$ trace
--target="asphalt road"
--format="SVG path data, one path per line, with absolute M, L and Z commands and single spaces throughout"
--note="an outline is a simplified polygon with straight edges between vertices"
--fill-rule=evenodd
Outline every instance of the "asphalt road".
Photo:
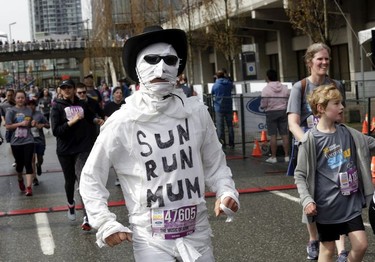
M 66 202 L 63 176 L 55 154 L 55 138 L 47 133 L 47 148 L 40 185 L 34 188 L 34 196 L 26 197 L 19 191 L 10 153 L 8 144 L 0 145 L 0 261 L 73 261 L 77 262 L 90 261 L 133 261 L 131 244 L 125 243 L 113 248 L 98 248 L 95 242 L 95 232 L 84 232 L 79 228 L 82 221 L 82 212 L 78 211 L 78 221 L 70 222 L 66 216 Z M 232 168 L 233 176 L 240 194 L 241 207 L 233 223 L 225 223 L 225 217 L 215 217 L 213 211 L 214 197 L 207 197 L 208 208 L 212 210 L 210 220 L 213 231 L 213 243 L 215 256 L 217 262 L 278 261 L 282 262 L 307 261 L 305 247 L 307 240 L 306 226 L 301 223 L 301 208 L 298 202 L 298 195 L 293 183 L 293 177 L 285 177 L 286 163 L 269 164 L 264 162 L 266 157 L 258 158 L 251 157 L 251 148 L 247 150 L 250 156 L 242 160 L 239 156 L 243 152 L 238 148 L 227 152 L 228 158 L 228 165 Z M 107 186 L 111 193 L 110 202 L 111 210 L 116 213 L 120 222 L 127 224 L 127 211 L 123 205 L 121 189 L 114 185 L 115 176 L 112 171 Z M 371 232 L 367 217 L 367 210 L 363 210 L 369 241 L 369 248 L 363 261 L 371 262 L 375 261 L 375 237 Z

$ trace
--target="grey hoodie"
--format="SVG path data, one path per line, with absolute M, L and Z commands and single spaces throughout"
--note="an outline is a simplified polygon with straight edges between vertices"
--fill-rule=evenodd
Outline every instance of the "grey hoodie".
M 300 198 L 300 202 L 304 210 L 307 205 L 312 202 L 315 203 L 314 199 L 315 185 L 315 174 L 317 159 L 316 148 L 314 138 L 309 129 L 302 139 L 298 151 L 298 158 L 294 176 Z M 346 127 L 353 138 L 355 144 L 357 157 L 358 176 L 360 191 L 363 195 L 364 204 L 368 206 L 374 193 L 374 187 L 372 183 L 370 165 L 371 161 L 370 154 L 370 150 L 375 148 L 375 137 L 367 136 L 352 128 L 342 124 L 339 124 Z M 308 218 L 304 215 L 302 221 L 306 223 Z
M 286 110 L 287 105 L 288 103 L 289 91 L 286 85 L 282 85 L 279 81 L 272 81 L 274 82 L 270 82 L 263 88 L 261 96 L 262 96 L 261 104 L 261 108 L 262 108 L 266 111 Z

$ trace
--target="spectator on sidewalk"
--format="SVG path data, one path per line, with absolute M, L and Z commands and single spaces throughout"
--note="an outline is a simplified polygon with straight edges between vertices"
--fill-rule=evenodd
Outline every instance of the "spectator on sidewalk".
M 226 147 L 225 129 L 224 122 L 226 123 L 228 130 L 228 140 L 230 148 L 234 148 L 234 140 L 233 117 L 233 102 L 232 97 L 233 83 L 225 74 L 224 70 L 219 70 L 216 74 L 216 80 L 212 88 L 212 94 L 214 102 L 214 107 L 216 123 L 217 133 L 220 142 L 222 143 L 223 147 Z
M 266 72 L 268 84 L 263 88 L 261 95 L 261 108 L 265 109 L 266 115 L 266 121 L 268 134 L 271 138 L 270 141 L 271 153 L 271 157 L 266 160 L 266 162 L 271 163 L 277 163 L 277 158 L 276 156 L 277 152 L 277 133 L 281 136 L 283 145 L 284 153 L 284 161 L 289 163 L 289 141 L 288 120 L 286 112 L 287 102 L 288 104 L 289 91 L 287 86 L 280 83 L 277 78 L 277 73 L 274 69 L 270 69 Z
M 76 96 L 76 88 L 73 80 L 63 80 L 59 87 L 63 98 L 57 98 L 51 112 L 51 121 L 53 134 L 56 138 L 56 152 L 63 171 L 65 182 L 65 189 L 68 205 L 68 218 L 72 221 L 76 220 L 76 203 L 74 197 L 76 182 L 79 182 L 81 171 L 92 148 L 94 140 L 90 134 L 89 130 L 92 129 L 92 124 L 95 118 L 95 114 L 88 108 L 87 104 Z M 83 209 L 84 217 L 81 228 L 86 231 L 92 230 L 88 220 L 85 209 Z
M 5 122 L 7 130 L 11 131 L 10 143 L 13 155 L 15 158 L 19 189 L 27 196 L 33 196 L 32 187 L 33 171 L 32 162 L 34 151 L 34 139 L 31 133 L 32 121 L 32 112 L 30 108 L 26 107 L 26 94 L 24 90 L 17 90 L 15 93 L 15 106 L 7 108 Z M 23 172 L 24 167 L 26 171 L 26 189 L 24 183 L 22 171 Z

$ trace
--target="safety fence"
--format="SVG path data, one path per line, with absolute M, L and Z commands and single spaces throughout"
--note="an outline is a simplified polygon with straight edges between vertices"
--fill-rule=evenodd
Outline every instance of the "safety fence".
M 261 99 L 260 95 L 238 94 L 240 95 L 232 95 L 233 103 L 233 122 L 235 137 L 235 145 L 237 149 L 242 148 L 242 157 L 245 158 L 251 156 L 251 152 L 250 151 L 256 140 L 261 142 L 262 136 L 262 131 L 267 131 L 266 118 L 265 111 L 260 107 Z M 344 123 L 355 128 L 360 131 L 366 132 L 369 135 L 375 134 L 375 105 L 374 101 L 375 97 L 368 97 L 370 98 L 356 99 L 346 99 L 345 104 L 344 119 Z M 214 121 L 215 121 L 215 116 L 213 104 L 213 97 L 209 94 L 205 94 L 203 97 L 203 101 L 208 107 L 208 109 Z M 269 148 L 268 143 L 261 143 L 262 151 L 265 155 L 269 153 Z M 367 118 L 368 127 L 366 130 L 364 122 Z M 273 97 L 273 99 L 289 99 L 287 98 L 277 98 Z M 226 128 L 226 136 L 228 136 L 228 131 Z M 278 142 L 281 144 L 280 136 Z

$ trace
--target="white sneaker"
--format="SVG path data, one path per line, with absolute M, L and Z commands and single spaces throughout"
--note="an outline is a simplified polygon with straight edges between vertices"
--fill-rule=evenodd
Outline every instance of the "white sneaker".
M 291 161 L 290 160 L 289 156 L 285 156 L 287 157 L 284 157 L 284 161 L 287 162 Z
M 76 220 L 75 204 L 75 201 L 72 205 L 68 203 L 68 208 L 67 215 L 69 220 L 74 221 Z
M 271 158 L 269 158 L 266 160 L 265 161 L 269 163 L 277 163 L 277 158 L 269 157 Z

